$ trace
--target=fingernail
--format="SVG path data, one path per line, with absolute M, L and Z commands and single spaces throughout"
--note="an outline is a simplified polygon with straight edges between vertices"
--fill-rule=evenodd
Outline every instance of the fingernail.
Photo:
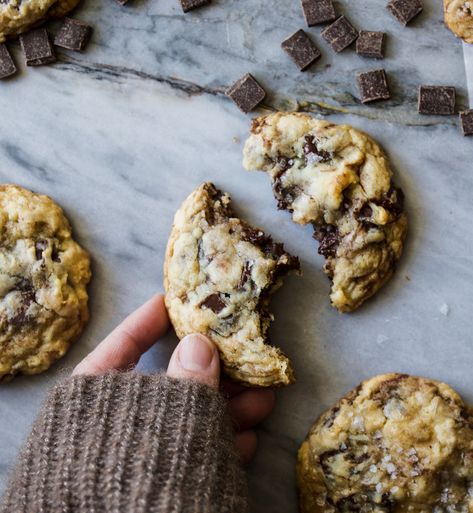
M 215 352 L 214 346 L 204 337 L 200 335 L 189 335 L 181 340 L 178 355 L 180 364 L 185 370 L 192 371 L 204 371 L 208 369 L 213 359 Z

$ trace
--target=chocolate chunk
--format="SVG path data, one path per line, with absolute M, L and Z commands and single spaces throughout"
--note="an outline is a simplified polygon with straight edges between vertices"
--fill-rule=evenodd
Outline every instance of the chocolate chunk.
M 49 35 L 46 29 L 40 28 L 31 31 L 24 35 L 20 36 L 21 47 L 22 47 L 25 57 L 26 63 L 29 66 L 37 66 L 51 63 L 56 61 L 56 59 Z
M 220 294 L 216 293 L 210 295 L 205 299 L 201 302 L 199 306 L 207 308 L 211 310 L 217 314 L 221 312 L 226 306 L 226 303 L 221 299 Z
M 242 289 L 249 279 L 251 279 L 251 270 L 253 266 L 253 264 L 249 262 L 246 262 L 242 271 L 238 287 L 240 289 Z
M 336 14 L 334 6 L 332 0 L 302 0 L 302 7 L 306 21 L 308 26 L 311 26 L 335 20 L 336 18 Z
M 316 227 L 313 237 L 319 241 L 318 253 L 323 256 L 327 258 L 336 256 L 336 252 L 340 242 L 340 236 L 338 230 L 335 226 L 331 225 L 328 225 L 320 227 Z
M 404 210 L 404 194 L 401 188 L 397 188 L 392 187 L 388 192 L 378 203 L 382 207 L 389 212 L 396 218 L 400 216 Z
M 181 5 L 184 12 L 185 13 L 194 9 L 205 5 L 209 3 L 209 0 L 179 0 L 181 1 Z
M 455 112 L 456 92 L 455 87 L 445 86 L 420 86 L 418 96 L 418 112 L 422 114 L 433 115 L 453 115 Z
M 56 246 L 54 244 L 52 250 L 51 255 L 51 259 L 55 262 L 61 262 L 61 259 L 60 259 L 58 250 Z
M 281 46 L 284 51 L 292 58 L 299 68 L 302 71 L 306 70 L 311 64 L 321 56 L 320 52 L 307 34 L 301 29 L 282 42 Z
M 42 239 L 38 239 L 35 243 L 35 252 L 36 260 L 41 260 L 43 251 L 48 247 L 48 244 L 46 240 Z
M 0 44 L 0 79 L 6 78 L 16 73 L 17 69 L 9 52 L 5 44 Z
M 231 87 L 226 93 L 243 112 L 247 113 L 254 109 L 265 98 L 266 94 L 264 90 L 251 74 L 248 73 L 241 78 L 231 86 Z
M 316 140 L 314 136 L 305 136 L 305 143 L 303 147 L 304 154 L 306 157 L 306 162 L 310 163 L 319 162 L 326 162 L 331 160 L 332 156 L 328 151 L 321 150 L 317 147 Z
M 358 32 L 348 20 L 345 16 L 341 16 L 321 33 L 322 37 L 329 43 L 334 51 L 338 53 L 340 52 L 352 44 L 358 38 Z
M 83 51 L 85 48 L 90 38 L 93 29 L 88 25 L 75 19 L 65 18 L 61 27 L 56 35 L 54 41 L 54 45 L 64 48 L 76 51 Z
M 364 31 L 360 31 L 359 36 L 356 42 L 356 52 L 360 55 L 365 57 L 382 59 L 384 56 L 384 46 L 385 34 L 382 32 Z
M 362 104 L 378 100 L 389 99 L 390 95 L 386 74 L 384 69 L 375 70 L 359 74 L 357 78 L 358 86 L 360 91 Z
M 387 8 L 393 15 L 401 24 L 406 25 L 415 17 L 422 11 L 423 6 L 420 0 L 392 0 L 387 4 Z
M 460 112 L 460 119 L 462 130 L 464 136 L 469 136 L 473 135 L 473 109 L 471 109 L 466 111 Z

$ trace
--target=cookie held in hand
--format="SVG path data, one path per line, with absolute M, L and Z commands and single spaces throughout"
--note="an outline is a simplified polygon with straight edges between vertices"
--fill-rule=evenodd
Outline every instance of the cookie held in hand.
M 0 380 L 6 380 L 17 374 L 35 374 L 44 371 L 55 361 L 64 355 L 71 344 L 80 334 L 88 319 L 87 295 L 86 286 L 91 277 L 89 256 L 72 238 L 70 225 L 61 208 L 49 198 L 14 185 L 0 185 Z
M 187 198 L 176 213 L 167 248 L 164 270 L 164 280 L 166 292 L 166 304 L 171 321 L 179 338 L 192 333 L 202 333 L 214 342 L 219 350 L 225 372 L 233 379 L 252 386 L 265 386 L 286 385 L 293 382 L 293 372 L 288 358 L 278 349 L 268 344 L 268 330 L 272 317 L 268 310 L 270 294 L 282 284 L 282 278 L 289 270 L 299 270 L 299 260 L 285 252 L 282 244 L 274 243 L 271 238 L 258 229 L 253 228 L 235 216 L 230 207 L 230 196 L 218 190 L 210 183 L 204 183 Z
M 342 312 L 352 311 L 377 292 L 393 273 L 395 265 L 401 255 L 407 228 L 407 222 L 403 207 L 403 192 L 392 183 L 392 173 L 387 158 L 377 143 L 365 134 L 347 125 L 336 125 L 304 114 L 280 112 L 254 119 L 250 136 L 245 145 L 243 165 L 248 170 L 255 169 L 267 172 L 270 176 L 278 207 L 290 211 L 294 221 L 301 224 L 313 223 L 315 230 L 314 236 L 319 242 L 319 253 L 326 257 L 325 271 L 332 280 L 331 301 L 333 306 Z
M 301 513 L 332 513 L 354 511 L 392 512 L 453 511 L 472 511 L 471 483 L 473 478 L 473 419 L 470 407 L 446 384 L 422 378 L 399 374 L 386 374 L 369 379 L 348 394 L 316 421 L 299 451 L 297 469 Z

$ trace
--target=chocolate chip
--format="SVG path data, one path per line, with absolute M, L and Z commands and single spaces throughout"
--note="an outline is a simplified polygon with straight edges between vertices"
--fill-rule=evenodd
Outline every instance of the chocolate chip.
M 42 239 L 38 239 L 35 243 L 35 252 L 36 260 L 41 260 L 43 251 L 48 247 L 48 244 L 46 240 Z
M 402 189 L 392 187 L 385 196 L 377 203 L 381 206 L 395 217 L 399 217 L 403 213 L 404 209 L 404 194 Z
M 302 7 L 306 21 L 308 26 L 311 26 L 335 20 L 336 18 L 336 14 L 334 6 L 332 0 L 302 0 Z
M 182 8 L 184 12 L 185 13 L 194 9 L 205 5 L 209 3 L 209 0 L 180 0 Z
M 317 147 L 316 140 L 314 136 L 305 136 L 305 143 L 303 146 L 303 150 L 306 157 L 307 162 L 311 164 L 315 162 L 325 162 L 330 161 L 332 157 L 331 153 L 323 150 L 321 150 Z
M 389 99 L 390 95 L 386 74 L 384 69 L 375 70 L 359 74 L 357 78 L 358 86 L 360 91 L 362 104 L 378 100 Z
M 252 75 L 248 73 L 241 78 L 231 86 L 231 87 L 226 93 L 243 112 L 247 113 L 254 109 L 265 98 L 266 94 L 264 90 Z
M 341 239 L 338 230 L 335 226 L 331 225 L 324 225 L 326 226 L 316 227 L 315 228 L 313 237 L 320 242 L 319 243 L 318 253 L 322 255 L 327 258 L 336 256 L 336 252 L 339 245 Z
M 341 16 L 321 33 L 322 37 L 329 43 L 334 51 L 338 53 L 340 52 L 352 44 L 358 38 L 358 32 L 348 20 L 345 16 Z
M 418 100 L 418 112 L 422 114 L 431 115 L 453 115 L 455 112 L 456 92 L 455 87 L 445 86 L 428 86 L 424 85 L 419 87 Z
M 56 61 L 56 59 L 52 45 L 48 33 L 45 29 L 41 28 L 42 29 L 35 29 L 24 35 L 20 36 L 21 47 L 22 47 L 25 57 L 26 63 L 29 66 L 37 66 L 51 63 Z
M 55 262 L 61 262 L 61 259 L 60 259 L 58 250 L 56 246 L 54 244 L 52 250 L 51 255 L 51 259 Z
M 248 279 L 251 279 L 251 270 L 253 266 L 253 264 L 249 262 L 245 262 L 244 268 L 243 268 L 238 287 L 239 289 L 243 289 L 244 285 L 247 283 Z
M 306 70 L 311 64 L 321 56 L 320 52 L 307 34 L 301 29 L 282 42 L 281 46 L 284 51 L 292 58 L 299 68 L 302 71 Z
M 210 295 L 201 302 L 199 306 L 207 308 L 211 310 L 217 314 L 221 312 L 226 306 L 226 304 L 221 298 L 219 293 L 215 293 Z
M 0 44 L 0 79 L 6 78 L 16 73 L 17 69 L 12 58 L 10 53 L 7 48 L 6 44 Z
M 356 52 L 360 55 L 365 57 L 381 59 L 384 57 L 384 52 L 383 54 L 385 35 L 383 32 L 365 31 L 360 31 L 359 36 L 356 42 Z
M 415 17 L 422 11 L 423 6 L 420 0 L 392 0 L 387 4 L 387 8 L 393 15 L 401 24 L 406 25 Z
M 90 38 L 93 29 L 88 25 L 75 19 L 65 18 L 62 25 L 57 34 L 54 40 L 54 45 L 64 48 L 76 51 L 83 51 L 85 48 Z
M 471 110 L 464 111 L 459 114 L 462 131 L 464 136 L 469 136 L 473 135 L 473 109 L 469 109 Z

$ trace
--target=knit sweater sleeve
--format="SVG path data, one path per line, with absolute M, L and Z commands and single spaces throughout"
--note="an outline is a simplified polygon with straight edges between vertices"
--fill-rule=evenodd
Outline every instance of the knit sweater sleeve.
M 145 375 L 130 373 L 111 373 L 101 376 L 79 376 L 71 378 L 52 389 L 27 440 L 0 506 L 0 513 L 185 513 L 242 513 L 246 511 L 246 489 L 244 477 L 235 448 L 232 428 L 226 413 L 225 401 L 217 391 L 192 381 L 180 381 L 161 375 Z

